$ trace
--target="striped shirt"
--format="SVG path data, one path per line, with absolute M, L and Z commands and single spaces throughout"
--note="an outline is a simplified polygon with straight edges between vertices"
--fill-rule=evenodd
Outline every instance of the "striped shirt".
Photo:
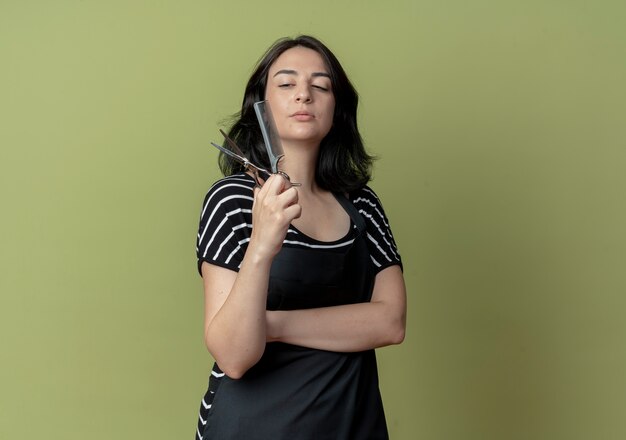
M 238 271 L 251 236 L 252 228 L 252 212 L 254 179 L 245 173 L 240 173 L 219 180 L 209 190 L 204 200 L 201 211 L 196 250 L 199 270 L 203 261 L 233 270 Z M 371 188 L 366 186 L 349 194 L 349 198 L 366 222 L 366 240 L 374 273 L 392 265 L 403 265 L 386 216 L 379 199 Z M 356 226 L 352 223 L 351 232 L 341 239 L 330 242 L 322 242 L 314 239 L 301 232 L 295 226 L 290 226 L 283 242 L 283 246 L 296 248 L 333 250 L 342 251 L 353 243 Z
M 255 180 L 244 172 L 224 178 L 218 181 L 209 189 L 202 206 L 196 248 L 199 270 L 203 261 L 236 271 L 238 271 L 250 240 L 252 229 L 252 210 Z M 388 221 L 378 197 L 368 186 L 349 194 L 349 199 L 366 222 L 365 238 L 370 256 L 371 273 L 375 274 L 389 266 L 402 264 Z M 290 225 L 282 246 L 304 249 L 342 252 L 353 243 L 358 232 L 356 225 L 352 221 L 350 231 L 341 239 L 330 242 L 324 242 L 313 239 Z M 196 440 L 203 440 L 203 432 L 206 426 L 214 395 L 224 374 L 215 363 L 212 370 L 208 388 L 200 404 L 196 435 Z

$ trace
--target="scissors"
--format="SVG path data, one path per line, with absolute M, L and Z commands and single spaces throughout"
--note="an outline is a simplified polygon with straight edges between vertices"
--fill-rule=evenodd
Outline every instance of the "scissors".
M 264 182 L 273 174 L 280 174 L 289 182 L 290 186 L 300 186 L 301 183 L 291 182 L 289 176 L 284 172 L 278 169 L 275 173 L 271 173 L 265 169 L 254 164 L 247 159 L 241 150 L 237 145 L 224 131 L 220 129 L 220 133 L 224 136 L 225 141 L 229 148 L 226 148 L 213 142 L 210 143 L 223 153 L 242 164 L 245 170 L 253 173 L 257 186 L 261 187 Z

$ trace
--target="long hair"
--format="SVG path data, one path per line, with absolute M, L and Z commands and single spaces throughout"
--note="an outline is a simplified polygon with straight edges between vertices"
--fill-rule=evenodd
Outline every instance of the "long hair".
M 311 49 L 319 53 L 328 68 L 335 100 L 334 116 L 331 129 L 321 142 L 316 169 L 316 182 L 322 188 L 336 192 L 350 192 L 363 186 L 370 180 L 373 157 L 366 152 L 357 125 L 358 95 L 337 58 L 320 40 L 307 35 L 302 35 L 295 38 L 283 38 L 274 43 L 260 59 L 246 86 L 241 110 L 235 117 L 229 135 L 239 146 L 251 162 L 269 169 L 269 162 L 263 141 L 262 135 L 253 106 L 255 102 L 263 100 L 265 96 L 268 73 L 271 66 L 281 54 L 291 48 L 300 46 Z M 222 173 L 226 176 L 243 171 L 242 165 L 221 153 L 219 163 Z

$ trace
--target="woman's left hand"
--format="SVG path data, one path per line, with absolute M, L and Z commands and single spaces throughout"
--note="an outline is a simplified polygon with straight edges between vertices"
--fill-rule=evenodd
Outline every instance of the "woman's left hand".
M 371 302 L 312 309 L 287 311 L 266 311 L 266 338 L 269 343 L 278 341 L 317 349 L 341 352 L 356 352 L 400 343 L 404 340 L 406 323 L 406 290 L 404 280 L 400 266 L 394 265 L 383 270 L 377 274 Z

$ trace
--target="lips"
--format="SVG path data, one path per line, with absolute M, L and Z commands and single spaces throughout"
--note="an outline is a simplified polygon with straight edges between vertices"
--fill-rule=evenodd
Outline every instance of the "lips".
M 306 111 L 297 111 L 290 116 L 296 120 L 305 121 L 313 119 L 314 119 L 314 115 Z

